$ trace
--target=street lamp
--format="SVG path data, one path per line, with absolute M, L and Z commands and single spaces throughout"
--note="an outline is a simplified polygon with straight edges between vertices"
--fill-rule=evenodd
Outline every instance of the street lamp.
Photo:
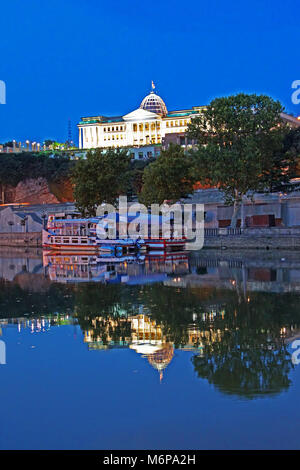
M 21 221 L 20 223 L 24 228 L 24 233 L 27 232 L 27 227 L 26 222 L 28 218 L 26 215 Z
M 8 224 L 11 228 L 11 234 L 12 232 L 12 227 L 14 224 L 14 222 L 12 221 L 8 221 Z

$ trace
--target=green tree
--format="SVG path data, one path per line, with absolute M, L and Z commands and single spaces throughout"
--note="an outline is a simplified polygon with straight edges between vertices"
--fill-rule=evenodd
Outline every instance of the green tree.
M 142 189 L 139 195 L 139 201 L 148 206 L 153 203 L 161 204 L 165 200 L 175 201 L 193 192 L 193 185 L 195 182 L 193 167 L 193 161 L 189 155 L 185 154 L 182 148 L 178 145 L 171 144 L 169 148 L 161 153 L 157 160 L 145 168 L 143 178 L 143 184 Z
M 116 150 L 110 149 L 104 152 L 101 148 L 88 152 L 86 160 L 79 160 L 76 164 L 73 173 L 73 182 L 75 186 L 74 194 L 77 207 L 84 216 L 95 216 L 97 207 L 103 203 L 116 204 L 117 198 L 121 195 L 127 194 L 130 159 L 127 150 Z
M 128 193 L 129 198 L 130 197 L 134 197 L 138 194 L 139 194 L 142 188 L 143 184 L 143 177 L 144 171 L 147 166 L 155 161 L 153 158 L 150 158 L 146 160 L 132 160 L 130 164 Z
M 267 96 L 239 94 L 238 95 L 214 99 L 201 115 L 192 120 L 188 129 L 189 137 L 196 139 L 198 144 L 198 149 L 195 153 L 197 171 L 196 171 L 199 181 L 217 186 L 220 190 L 224 191 L 227 203 L 234 206 L 231 226 L 236 227 L 238 210 L 244 196 L 248 195 L 258 190 L 268 190 L 273 187 L 275 178 L 278 183 L 287 179 L 286 167 L 289 162 L 283 148 L 283 142 L 286 131 L 283 125 L 280 115 L 283 109 L 280 103 Z

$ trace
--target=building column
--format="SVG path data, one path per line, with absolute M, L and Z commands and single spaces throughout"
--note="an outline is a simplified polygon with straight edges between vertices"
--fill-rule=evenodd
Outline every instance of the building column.
M 81 150 L 82 146 L 82 129 L 83 128 L 79 127 L 79 147 Z

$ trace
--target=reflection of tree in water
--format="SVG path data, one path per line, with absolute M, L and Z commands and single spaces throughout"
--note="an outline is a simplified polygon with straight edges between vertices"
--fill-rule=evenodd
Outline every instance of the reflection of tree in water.
M 192 361 L 199 378 L 204 378 L 225 393 L 235 394 L 248 398 L 266 394 L 276 394 L 288 389 L 290 383 L 289 374 L 293 366 L 290 354 L 287 350 L 285 338 L 282 334 L 282 328 L 286 326 L 288 330 L 300 323 L 299 306 L 299 297 L 291 294 L 277 295 L 279 294 L 251 293 L 251 299 L 242 302 L 239 295 L 235 296 L 235 291 L 228 296 L 226 304 L 226 314 L 224 319 L 216 318 L 214 323 L 211 327 L 212 331 L 218 328 L 222 339 L 218 342 L 203 341 L 202 354 L 193 356 Z
M 278 393 L 288 388 L 290 384 L 290 380 L 288 376 L 292 366 L 291 358 L 283 342 L 279 343 L 277 338 L 271 337 L 267 332 L 261 333 L 254 330 L 250 331 L 246 334 L 240 330 L 224 332 L 221 343 L 205 344 L 203 350 L 203 356 L 193 356 L 192 361 L 199 378 L 204 378 L 224 392 L 241 395 L 245 397 L 251 398 L 260 394 L 273 393 Z
M 48 283 L 47 290 L 44 285 L 40 291 L 36 291 L 36 284 L 31 286 L 29 285 L 22 289 L 19 284 L 0 280 L 0 318 L 21 317 L 28 315 L 32 317 L 37 317 L 45 315 L 49 315 L 58 313 L 63 314 L 72 314 L 74 306 L 73 291 L 72 286 Z
M 134 298 L 130 289 L 126 288 L 119 284 L 85 284 L 76 286 L 75 295 L 75 315 L 82 330 L 86 332 L 89 331 L 93 340 L 96 341 L 101 338 L 103 345 L 107 345 L 109 341 L 119 342 L 120 340 L 124 341 L 131 335 L 131 325 L 128 316 L 134 312 L 137 308 L 134 304 Z
M 282 328 L 286 329 L 288 335 L 295 335 L 300 324 L 299 295 L 291 293 L 283 294 L 252 292 L 245 295 L 244 289 L 239 287 L 237 279 L 235 290 L 218 289 L 213 287 L 201 288 L 179 288 L 155 284 L 140 286 L 128 286 L 120 284 L 79 284 L 75 285 L 49 284 L 49 288 L 40 292 L 21 289 L 18 284 L 2 282 L 0 292 L 0 317 L 38 316 L 54 313 L 70 313 L 75 316 L 82 330 L 91 332 L 93 338 L 102 340 L 104 345 L 111 341 L 129 340 L 132 335 L 130 317 L 142 313 L 147 315 L 161 327 L 164 343 L 180 347 L 192 342 L 194 346 L 201 348 L 201 354 L 195 352 L 192 361 L 199 378 L 204 378 L 224 392 L 237 394 L 249 398 L 270 393 L 279 393 L 289 388 L 292 364 L 290 356 L 285 346 L 287 337 L 282 334 Z M 191 329 L 195 331 L 195 336 L 191 335 Z

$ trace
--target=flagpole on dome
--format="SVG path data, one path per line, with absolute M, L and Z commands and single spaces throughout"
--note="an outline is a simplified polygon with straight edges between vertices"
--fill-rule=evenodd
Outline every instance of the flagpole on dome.
M 155 86 L 154 82 L 153 81 L 152 79 L 151 84 L 152 92 L 154 92 Z

